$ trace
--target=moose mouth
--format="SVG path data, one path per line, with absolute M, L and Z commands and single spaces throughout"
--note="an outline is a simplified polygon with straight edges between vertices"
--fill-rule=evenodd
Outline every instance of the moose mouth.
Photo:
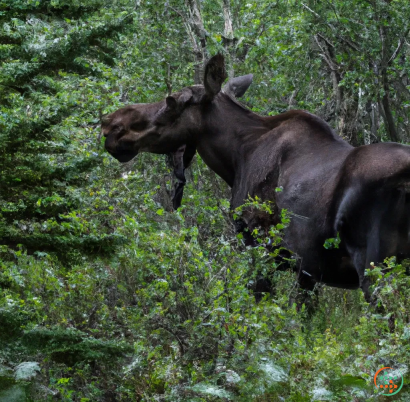
M 110 152 L 111 155 L 120 162 L 123 163 L 129 162 L 131 160 L 137 155 L 137 153 L 132 151 L 123 151 L 119 153 L 112 153 Z

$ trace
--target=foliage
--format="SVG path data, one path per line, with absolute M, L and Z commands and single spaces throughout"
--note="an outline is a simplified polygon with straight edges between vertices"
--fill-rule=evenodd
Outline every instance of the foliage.
M 339 231 L 336 238 L 332 238 L 326 239 L 324 244 L 323 247 L 327 249 L 334 248 L 339 248 L 339 245 L 341 241 L 339 234 Z
M 375 267 L 368 273 L 374 282 L 373 291 L 381 305 L 368 306 L 360 292 L 320 287 L 316 312 L 308 316 L 291 302 L 297 298 L 294 273 L 281 271 L 275 260 L 278 249 L 268 252 L 263 244 L 279 245 L 283 230 L 292 218 L 292 211 L 282 211 L 281 221 L 266 231 L 257 228 L 253 233 L 261 247 L 247 248 L 235 233 L 232 217 L 253 208 L 270 215 L 274 206 L 252 198 L 236 211 L 230 211 L 228 187 L 197 158 L 187 173 L 188 181 L 181 210 L 172 211 L 170 197 L 173 179 L 163 157 L 143 154 L 123 167 L 102 151 L 102 141 L 98 140 L 100 116 L 128 103 L 153 101 L 194 82 L 194 73 L 202 61 L 195 49 L 204 55 L 222 52 L 228 57 L 230 74 L 255 73 L 254 83 L 243 101 L 256 112 L 273 115 L 291 108 L 303 108 L 320 114 L 342 134 L 357 144 L 394 139 L 387 114 L 390 109 L 399 140 L 408 140 L 408 2 L 339 0 L 335 2 L 204 1 L 174 0 L 163 2 L 121 0 L 51 1 L 17 0 L 0 3 L 0 208 L 0 401 L 251 401 L 382 400 L 372 384 L 374 372 L 385 365 L 400 369 L 408 383 L 410 319 L 407 307 L 410 287 L 406 262 L 386 261 L 387 267 Z M 259 273 L 268 274 L 275 290 L 256 303 L 250 286 Z M 405 386 L 395 400 L 408 401 L 410 394 Z M 326 241 L 325 247 L 338 247 L 338 238 Z M 232 33 L 226 28 L 229 15 L 232 19 Z
M 1 193 L 0 236 L 7 245 L 22 244 L 31 251 L 41 250 L 54 251 L 68 258 L 74 258 L 80 252 L 108 251 L 112 245 L 124 243 L 125 239 L 120 237 L 112 230 L 109 213 L 103 205 L 95 204 L 93 214 L 84 218 L 84 206 L 88 203 L 81 194 L 81 187 L 91 182 L 95 174 L 89 174 L 102 164 L 102 158 L 96 150 L 91 137 L 99 120 L 99 113 L 106 104 L 102 99 L 106 92 L 108 82 L 113 81 L 112 66 L 115 62 L 115 42 L 126 25 L 128 13 L 120 7 L 108 8 L 104 0 L 89 1 L 85 7 L 76 2 L 34 2 L 18 1 L 9 7 L 3 6 L 4 11 L 0 14 L 2 63 L 0 78 L 1 113 L 0 120 L 2 167 L 0 178 L 0 187 L 8 190 Z M 106 224 L 102 225 L 92 217 L 106 214 Z

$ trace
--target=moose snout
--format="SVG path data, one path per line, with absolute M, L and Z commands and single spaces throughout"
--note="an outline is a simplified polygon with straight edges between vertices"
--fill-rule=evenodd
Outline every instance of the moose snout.
M 136 156 L 138 152 L 125 147 L 124 144 L 119 143 L 113 136 L 108 136 L 106 139 L 105 143 L 105 147 L 106 151 L 112 155 L 117 160 L 122 163 L 128 162 Z
M 117 143 L 114 137 L 115 136 L 103 135 L 106 137 L 105 144 L 105 149 L 112 155 L 116 153 L 116 143 Z

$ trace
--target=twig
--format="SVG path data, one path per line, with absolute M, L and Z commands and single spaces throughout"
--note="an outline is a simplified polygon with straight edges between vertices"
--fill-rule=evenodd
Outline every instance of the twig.
M 316 43 L 322 52 L 323 53 L 319 54 L 326 62 L 331 70 L 333 71 L 337 71 L 338 69 L 337 65 L 336 67 L 335 65 L 331 59 L 331 58 L 327 51 L 322 47 L 317 37 L 317 35 L 314 35 L 314 38 Z
M 389 65 L 398 55 L 402 48 L 404 43 L 405 43 L 405 37 L 409 34 L 410 30 L 410 27 L 403 36 L 404 37 L 400 38 L 399 42 L 397 47 L 390 58 L 387 62 L 387 65 Z
M 301 3 L 304 8 L 305 8 L 313 14 L 319 19 L 322 19 L 319 14 L 318 14 L 313 10 L 303 3 Z
M 304 7 L 310 12 L 323 22 L 334 31 L 337 38 L 342 41 L 346 43 L 349 47 L 353 49 L 353 50 L 360 51 L 360 50 L 355 43 L 354 43 L 348 39 L 338 34 L 336 28 L 325 20 L 317 13 L 313 10 L 303 3 L 301 3 L 303 7 Z
M 330 42 L 331 41 L 322 35 L 323 34 L 318 33 L 317 36 L 318 36 L 324 40 L 328 45 L 334 48 L 335 46 Z
M 184 355 L 185 351 L 184 345 L 183 344 L 179 337 L 171 330 L 162 325 L 158 324 L 156 329 L 158 329 L 160 328 L 165 330 L 175 337 L 178 342 L 180 349 L 181 356 Z

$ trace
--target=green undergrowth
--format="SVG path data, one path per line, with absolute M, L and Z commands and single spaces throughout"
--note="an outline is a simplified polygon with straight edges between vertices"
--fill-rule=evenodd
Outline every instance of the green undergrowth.
M 373 385 L 373 376 L 380 367 L 389 366 L 400 370 L 408 384 L 410 327 L 407 303 L 410 286 L 405 267 L 389 261 L 389 271 L 376 268 L 370 273 L 379 302 L 379 307 L 368 306 L 360 292 L 320 287 L 317 308 L 311 316 L 291 302 L 297 296 L 294 273 L 276 270 L 274 261 L 264 248 L 246 249 L 234 233 L 227 199 L 217 197 L 225 190 L 203 187 L 204 167 L 199 159 L 193 166 L 183 208 L 177 212 L 168 212 L 157 201 L 170 182 L 146 189 L 143 165 L 153 159 L 145 156 L 124 174 L 112 170 L 112 179 L 86 190 L 117 217 L 117 234 L 129 240 L 127 244 L 118 246 L 110 255 L 75 257 L 67 263 L 52 253 L 29 254 L 24 248 L 14 249 L 3 246 L 1 252 L 0 347 L 0 400 L 15 401 L 297 401 L 351 401 L 384 400 Z M 250 286 L 259 271 L 271 276 L 276 289 L 256 304 Z M 407 401 L 410 395 L 405 386 L 395 400 Z M 280 237 L 281 225 L 269 232 Z M 166 166 L 159 160 L 160 168 L 166 173 Z

